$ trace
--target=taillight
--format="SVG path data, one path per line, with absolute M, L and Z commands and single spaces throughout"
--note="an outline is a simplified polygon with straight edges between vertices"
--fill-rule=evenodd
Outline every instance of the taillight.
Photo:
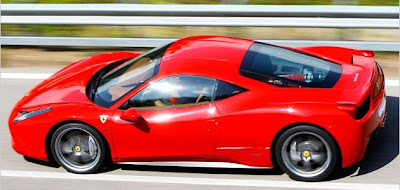
M 383 74 L 381 69 L 378 64 L 376 67 L 377 70 L 376 75 L 376 79 L 373 83 L 374 87 L 373 85 L 372 96 L 372 100 L 375 101 L 379 96 L 381 92 L 384 88 L 384 79 Z

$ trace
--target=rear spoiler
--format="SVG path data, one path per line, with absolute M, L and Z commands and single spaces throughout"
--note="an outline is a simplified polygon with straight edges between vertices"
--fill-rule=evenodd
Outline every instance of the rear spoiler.
M 354 56 L 374 57 L 374 53 L 373 51 L 365 50 L 359 50 L 348 48 L 339 47 L 331 46 L 312 46 L 308 47 L 303 47 L 295 48 L 295 50 L 300 51 L 307 54 L 316 56 L 335 63 L 342 65 L 350 64 L 354 64 Z
M 369 98 L 370 98 L 375 86 L 376 86 L 377 74 L 379 73 L 377 64 L 374 57 L 374 53 L 371 51 L 358 51 L 357 54 L 353 54 L 351 62 L 351 65 L 359 67 L 358 68 L 356 72 L 351 74 L 349 73 L 347 77 L 347 80 L 342 82 L 350 83 L 353 82 L 357 84 L 354 88 L 350 88 L 346 90 L 344 90 L 341 96 L 336 103 L 341 104 L 350 104 L 359 107 Z M 352 79 L 354 81 L 348 81 Z M 342 67 L 345 69 L 345 66 Z
M 357 54 L 353 54 L 351 62 L 351 64 L 354 64 L 354 60 L 355 56 L 358 57 L 356 56 L 370 57 L 374 57 L 374 52 L 369 50 L 356 50 L 357 52 Z

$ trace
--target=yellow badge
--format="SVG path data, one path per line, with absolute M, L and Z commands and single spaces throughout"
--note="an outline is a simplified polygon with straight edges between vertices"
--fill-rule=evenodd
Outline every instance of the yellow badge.
M 100 120 L 103 124 L 107 121 L 108 115 L 100 115 Z
M 303 154 L 304 157 L 309 157 L 310 156 L 310 152 L 308 151 L 304 151 Z
M 81 150 L 80 146 L 76 146 L 75 149 L 76 152 L 80 152 Z

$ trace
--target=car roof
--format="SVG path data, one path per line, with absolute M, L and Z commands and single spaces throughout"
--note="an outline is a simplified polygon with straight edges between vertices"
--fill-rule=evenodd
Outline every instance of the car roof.
M 159 74 L 162 75 L 187 74 L 211 77 L 223 80 L 230 81 L 231 78 L 239 76 L 239 68 L 242 60 L 250 46 L 255 42 L 250 40 L 231 37 L 215 36 L 195 36 L 191 37 L 183 38 L 171 44 L 164 54 L 160 65 Z

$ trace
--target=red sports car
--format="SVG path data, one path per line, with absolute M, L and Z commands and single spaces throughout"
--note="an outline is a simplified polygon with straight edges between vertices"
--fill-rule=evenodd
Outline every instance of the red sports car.
M 352 166 L 363 158 L 370 137 L 383 127 L 386 113 L 385 88 L 384 76 L 381 68 L 375 61 L 373 52 L 327 46 L 294 48 L 277 46 L 239 38 L 211 36 L 198 36 L 181 39 L 143 54 L 131 52 L 115 52 L 99 54 L 69 65 L 28 92 L 17 104 L 10 115 L 9 126 L 12 137 L 12 146 L 15 151 L 25 156 L 47 161 L 55 161 L 69 171 L 76 173 L 91 173 L 99 171 L 107 163 L 174 161 L 226 162 L 259 167 L 280 168 L 295 180 L 316 181 L 328 178 L 336 168 Z

